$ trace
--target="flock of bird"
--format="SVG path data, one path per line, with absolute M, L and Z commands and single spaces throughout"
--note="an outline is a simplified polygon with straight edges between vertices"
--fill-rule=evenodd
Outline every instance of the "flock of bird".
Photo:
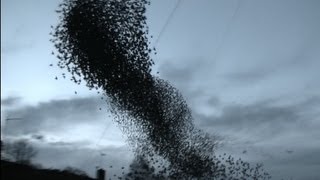
M 83 79 L 90 89 L 102 89 L 109 103 L 115 119 L 122 131 L 127 137 L 128 143 L 139 157 L 143 157 L 149 164 L 156 168 L 154 177 L 164 177 L 178 179 L 196 178 L 203 179 L 236 179 L 240 177 L 253 179 L 259 175 L 266 180 L 270 177 L 262 171 L 260 166 L 256 169 L 239 160 L 235 160 L 230 157 L 223 160 L 219 157 L 214 156 L 215 143 L 208 134 L 194 127 L 191 111 L 180 92 L 166 81 L 151 74 L 151 68 L 154 63 L 149 54 L 156 50 L 149 47 L 148 36 L 148 27 L 146 23 L 146 5 L 151 3 L 147 0 L 64 0 L 57 11 L 60 16 L 60 22 L 54 29 L 52 41 L 58 53 L 57 58 L 59 59 L 57 66 L 68 71 L 72 76 L 71 80 L 79 85 Z M 127 179 L 134 178 L 127 175 Z

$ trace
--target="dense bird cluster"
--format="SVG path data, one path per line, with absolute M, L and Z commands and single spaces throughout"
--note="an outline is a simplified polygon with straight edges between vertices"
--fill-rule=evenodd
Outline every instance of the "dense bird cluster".
M 177 89 L 173 87 L 166 81 L 151 75 L 151 67 L 154 63 L 150 57 L 151 49 L 148 45 L 148 29 L 145 15 L 147 0 L 65 0 L 57 11 L 60 15 L 60 23 L 55 27 L 52 40 L 58 52 L 58 66 L 70 72 L 75 83 L 80 83 L 82 78 L 89 88 L 102 89 L 106 95 L 120 127 L 128 137 L 129 144 L 136 148 L 137 153 L 142 154 L 150 162 L 156 165 L 159 158 L 153 158 L 157 156 L 166 161 L 169 167 L 165 174 L 174 178 L 194 177 L 196 178 L 217 176 L 224 167 L 219 165 L 213 155 L 215 144 L 208 135 L 194 127 L 190 110 L 186 102 Z

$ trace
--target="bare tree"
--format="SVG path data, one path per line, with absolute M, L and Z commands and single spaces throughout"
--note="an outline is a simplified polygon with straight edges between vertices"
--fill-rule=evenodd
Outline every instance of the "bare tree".
M 29 164 L 31 163 L 31 159 L 35 157 L 37 155 L 37 151 L 25 140 L 19 140 L 8 145 L 6 149 L 8 154 L 12 157 L 15 162 L 23 164 Z
M 88 176 L 85 171 L 79 169 L 74 167 L 67 166 L 63 171 L 66 172 L 74 174 L 81 176 Z

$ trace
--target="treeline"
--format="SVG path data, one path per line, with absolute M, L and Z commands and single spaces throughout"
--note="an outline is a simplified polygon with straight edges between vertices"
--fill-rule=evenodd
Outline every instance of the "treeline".
M 37 179 L 46 180 L 93 180 L 95 179 L 89 177 L 85 174 L 84 173 L 74 172 L 71 170 L 67 169 L 63 170 L 49 169 L 40 169 L 35 167 L 31 165 L 22 164 L 1 160 L 1 179 L 8 180 L 17 180 L 30 179 L 35 180 Z

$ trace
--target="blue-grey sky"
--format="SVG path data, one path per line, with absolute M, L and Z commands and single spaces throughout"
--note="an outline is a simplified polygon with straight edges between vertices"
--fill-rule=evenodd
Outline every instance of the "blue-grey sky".
M 229 0 L 225 1 L 209 0 L 181 0 L 166 26 L 167 19 L 176 5 L 177 0 L 152 0 L 147 12 L 148 23 L 152 37 L 149 42 L 157 48 L 157 54 L 152 57 L 155 61 L 154 72 L 159 71 L 159 76 L 167 80 L 181 91 L 191 108 L 196 125 L 208 132 L 223 137 L 225 143 L 218 152 L 227 152 L 253 162 L 263 162 L 275 179 L 319 179 L 320 159 L 320 107 L 320 0 Z M 94 92 L 89 91 L 84 84 L 79 86 L 62 77 L 61 73 L 68 73 L 48 64 L 56 64 L 57 58 L 50 54 L 54 49 L 50 41 L 50 26 L 57 24 L 58 17 L 55 11 L 60 1 L 26 0 L 2 0 L 1 5 L 1 123 L 3 130 L 3 137 L 9 139 L 28 138 L 39 150 L 38 156 L 35 160 L 50 167 L 59 167 L 71 166 L 82 168 L 92 175 L 98 160 L 100 151 L 106 152 L 105 161 L 101 165 L 106 167 L 111 173 L 118 170 L 108 169 L 109 165 L 127 166 L 132 157 L 125 142 L 125 138 L 113 122 L 106 103 Z M 22 117 L 21 121 L 3 121 L 7 117 Z

